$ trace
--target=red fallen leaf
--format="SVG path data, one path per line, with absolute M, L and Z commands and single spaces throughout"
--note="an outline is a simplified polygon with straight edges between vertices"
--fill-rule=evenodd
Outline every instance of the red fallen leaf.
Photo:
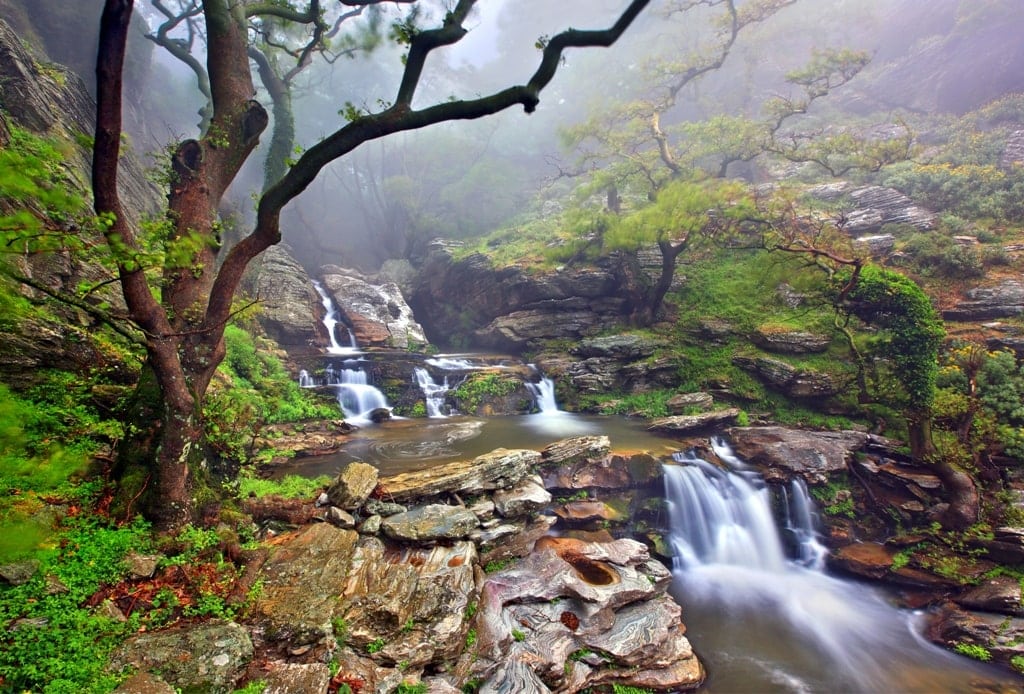
M 360 677 L 346 673 L 338 672 L 331 680 L 328 685 L 327 694 L 337 694 L 342 685 L 347 685 L 353 694 L 360 694 L 366 682 Z
M 567 611 L 563 611 L 560 616 L 560 620 L 566 627 L 572 631 L 576 631 L 578 629 L 580 622 L 578 617 L 574 613 Z

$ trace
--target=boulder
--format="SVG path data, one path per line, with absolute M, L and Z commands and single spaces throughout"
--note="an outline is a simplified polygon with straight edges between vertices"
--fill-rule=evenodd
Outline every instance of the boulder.
M 928 638 L 948 648 L 953 648 L 963 645 L 971 645 L 980 647 L 990 654 L 994 662 L 1010 664 L 1012 660 L 1024 658 L 1024 619 L 997 614 L 967 611 L 947 603 L 930 621 L 927 631 Z
M 797 354 L 820 353 L 826 351 L 831 341 L 831 336 L 823 335 L 802 331 L 785 329 L 774 326 L 760 326 L 750 336 L 751 342 L 767 351 L 786 354 Z
M 544 508 L 552 499 L 551 494 L 544 488 L 539 478 L 529 478 L 508 489 L 494 491 L 493 500 L 497 511 L 502 517 L 513 518 L 530 515 Z
M 823 398 L 832 396 L 842 391 L 845 386 L 844 380 L 830 374 L 807 369 L 802 369 L 780 360 L 761 357 L 753 358 L 736 356 L 732 360 L 735 365 L 755 375 L 772 388 L 792 398 Z
M 269 248 L 250 266 L 246 282 L 261 300 L 261 309 L 258 315 L 258 321 L 268 335 L 284 348 L 307 348 L 327 345 L 327 337 L 322 323 L 316 318 L 324 313 L 322 304 L 306 271 L 291 254 L 287 246 L 278 244 Z
M 248 631 L 237 623 L 213 620 L 194 624 L 183 624 L 159 631 L 136 634 L 125 641 L 111 657 L 111 669 L 118 670 L 128 667 L 159 672 L 162 678 L 179 690 L 208 692 L 215 694 L 233 692 L 235 683 L 253 656 L 254 650 Z
M 547 445 L 541 452 L 542 462 L 546 465 L 564 466 L 579 462 L 603 458 L 610 451 L 610 438 L 605 435 L 596 435 L 594 436 L 579 436 L 560 440 Z
M 678 415 L 694 409 L 701 410 L 708 410 L 712 408 L 714 403 L 713 397 L 711 394 L 703 392 L 695 392 L 693 393 L 682 393 L 674 395 L 666 401 L 666 406 L 671 414 Z
M 739 408 L 729 408 L 720 410 L 692 415 L 679 415 L 654 419 L 648 426 L 648 430 L 655 431 L 661 431 L 675 434 L 693 432 L 711 427 L 733 422 L 740 413 Z
M 135 673 L 123 682 L 114 690 L 113 694 L 174 694 L 181 690 L 173 687 L 164 680 L 157 676 L 151 673 L 142 671 Z
M 984 321 L 1021 315 L 1024 311 L 1024 282 L 1016 279 L 1005 279 L 998 284 L 973 288 L 964 292 L 965 300 L 957 303 L 955 307 L 944 309 L 942 313 L 944 320 L 969 322 L 974 321 Z
M 268 664 L 262 678 L 265 684 L 261 694 L 293 694 L 299 692 L 326 692 L 331 679 L 330 669 L 326 663 L 299 663 L 273 662 Z
M 335 480 L 328 488 L 326 493 L 329 501 L 332 505 L 345 510 L 353 511 L 359 509 L 367 500 L 378 484 L 378 471 L 376 467 L 363 462 L 352 462 L 341 470 Z
M 919 206 L 904 194 L 892 188 L 873 185 L 861 186 L 842 181 L 812 187 L 808 192 L 814 197 L 831 202 L 846 202 L 842 204 L 845 220 L 844 231 L 855 237 L 878 231 L 886 224 L 908 224 L 923 232 L 936 228 L 937 216 L 932 212 Z
M 984 580 L 981 584 L 971 587 L 955 598 L 955 602 L 962 607 L 973 610 L 1024 617 L 1024 604 L 1022 604 L 1022 589 L 1019 580 L 1008 576 L 999 576 Z
M 404 349 L 421 348 L 428 343 L 423 329 L 415 319 L 398 286 L 390 281 L 376 286 L 356 277 L 339 274 L 323 274 L 322 282 L 331 295 L 344 322 L 352 328 L 357 344 L 363 347 L 394 347 Z
M 761 427 L 736 427 L 729 429 L 728 433 L 736 455 L 752 464 L 767 468 L 763 473 L 769 481 L 794 475 L 802 476 L 809 484 L 824 484 L 832 473 L 844 471 L 854 452 L 862 447 L 868 440 L 868 434 L 854 431 L 828 432 L 806 431 L 775 426 Z
M 441 504 L 430 504 L 382 519 L 381 530 L 390 538 L 405 542 L 433 542 L 439 540 L 454 540 L 467 538 L 471 532 L 478 527 L 479 521 L 473 512 L 463 507 L 448 506 Z
M 633 361 L 645 358 L 653 355 L 655 351 L 666 345 L 663 341 L 653 339 L 643 335 L 625 334 L 614 335 L 583 339 L 571 349 L 571 353 L 585 358 L 594 357 L 609 357 L 620 360 Z
M 469 461 L 456 461 L 435 466 L 428 469 L 400 474 L 384 478 L 380 481 L 387 498 L 399 502 L 430 497 L 446 493 L 476 493 L 511 487 L 523 479 L 533 466 L 541 461 L 541 453 L 525 449 L 513 450 L 500 448 Z

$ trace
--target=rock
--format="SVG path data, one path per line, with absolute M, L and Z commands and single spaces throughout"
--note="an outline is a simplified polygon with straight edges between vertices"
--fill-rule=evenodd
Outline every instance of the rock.
M 679 415 L 655 419 L 650 422 L 647 430 L 675 433 L 683 433 L 692 432 L 711 427 L 733 422 L 740 413 L 739 408 L 728 408 L 726 409 L 693 415 Z
M 321 301 L 306 271 L 292 255 L 287 245 L 279 244 L 269 248 L 254 261 L 247 272 L 246 283 L 261 300 L 261 309 L 256 318 L 269 336 L 286 349 L 325 346 L 330 343 L 322 323 L 316 319 L 324 312 Z
M 923 232 L 935 228 L 937 221 L 936 214 L 917 205 L 909 198 L 895 189 L 872 185 L 864 186 L 857 186 L 848 182 L 837 182 L 812 187 L 808 192 L 814 197 L 822 200 L 834 202 L 844 199 L 848 201 L 843 212 L 845 218 L 844 231 L 854 237 L 878 231 L 886 224 L 908 224 Z
M 368 417 L 373 423 L 379 423 L 391 419 L 392 415 L 391 410 L 385 407 L 378 407 L 380 408 L 375 408 L 369 412 Z
M 994 286 L 976 287 L 965 292 L 966 300 L 960 302 L 953 308 L 943 310 L 942 315 L 945 321 L 982 321 L 1017 316 L 1024 313 L 1024 283 L 1016 279 L 1006 279 Z
M 960 609 L 951 604 L 946 604 L 930 621 L 927 631 L 928 638 L 948 648 L 953 648 L 959 645 L 973 645 L 982 647 L 990 654 L 995 662 L 1008 664 L 1015 658 L 1024 658 L 1024 619 L 995 614 L 972 612 Z
M 564 491 L 575 491 L 587 489 L 623 489 L 631 486 L 632 480 L 627 459 L 622 456 L 607 455 L 599 459 L 581 458 L 572 463 L 564 463 L 554 466 L 545 465 L 542 469 L 543 485 L 548 489 Z
M 351 511 L 357 510 L 365 503 L 378 484 L 378 471 L 376 467 L 363 462 L 352 462 L 341 470 L 335 480 L 328 488 L 326 492 L 330 503 L 339 508 Z
M 866 248 L 869 254 L 872 258 L 879 259 L 889 256 L 895 248 L 895 236 L 891 234 L 878 234 L 864 236 L 854 239 L 853 243 L 857 246 Z
M 554 508 L 555 515 L 570 523 L 584 523 L 596 521 L 620 521 L 624 519 L 624 515 L 611 506 L 601 501 L 571 501 Z
M 805 431 L 774 426 L 762 427 L 733 427 L 728 432 L 735 454 L 752 464 L 767 468 L 764 476 L 771 481 L 778 477 L 778 470 L 787 475 L 800 475 L 810 484 L 824 484 L 832 473 L 844 471 L 854 452 L 862 447 L 868 440 L 868 434 L 852 431 L 830 432 Z
M 509 559 L 527 556 L 533 549 L 536 542 L 547 535 L 557 519 L 551 516 L 537 516 L 519 533 L 505 538 L 496 545 L 488 547 L 481 557 L 481 562 L 484 566 L 492 562 L 498 562 Z
M 415 319 L 397 284 L 390 282 L 374 286 L 359 278 L 338 274 L 324 274 L 322 281 L 337 306 L 344 322 L 350 326 L 359 345 L 365 347 L 392 347 L 404 349 L 419 349 L 428 344 L 423 328 Z
M 496 510 L 502 516 L 506 518 L 512 518 L 530 515 L 542 509 L 552 500 L 552 496 L 544 487 L 539 479 L 528 478 L 508 489 L 495 491 L 493 499 Z
M 213 694 L 232 692 L 236 681 L 253 655 L 254 649 L 247 630 L 236 623 L 214 620 L 195 624 L 183 624 L 159 631 L 133 635 L 117 648 L 111 658 L 111 668 L 116 671 L 128 667 L 158 671 L 163 679 L 180 690 L 209 692 Z
M 13 586 L 25 584 L 31 579 L 40 566 L 38 560 L 25 560 L 6 564 L 0 566 L 0 579 L 7 584 Z
M 1021 169 L 1024 165 L 1024 129 L 1016 130 L 1009 134 L 1003 153 L 1000 160 L 1000 167 L 1009 172 Z
M 266 682 L 261 694 L 296 694 L 302 692 L 326 692 L 331 679 L 331 674 L 328 665 L 324 663 L 296 663 L 274 662 L 268 664 L 265 674 L 261 677 Z
M 258 498 L 252 497 L 241 500 L 243 509 L 257 523 L 264 523 L 268 521 L 279 521 L 296 527 L 316 521 L 321 520 L 323 515 L 314 502 L 302 499 L 288 498 L 272 495 Z
M 1006 564 L 1024 564 L 1024 528 L 1001 527 L 995 529 L 993 539 L 977 543 L 985 550 L 986 557 L 994 561 Z
M 132 579 L 139 579 L 152 578 L 163 555 L 144 555 L 133 552 L 129 552 L 124 559 L 128 569 L 128 577 Z
M 384 517 L 404 512 L 408 510 L 406 506 L 392 502 L 386 502 L 378 499 L 370 498 L 363 505 L 363 509 L 366 514 L 379 515 Z
M 332 505 L 325 514 L 324 519 L 331 524 L 340 528 L 350 529 L 356 527 L 356 520 L 352 515 L 342 509 Z
M 732 360 L 735 365 L 754 374 L 769 386 L 793 398 L 821 398 L 833 396 L 842 391 L 845 386 L 845 381 L 830 374 L 799 368 L 780 360 L 760 357 L 754 358 L 736 356 Z
M 252 611 L 253 620 L 260 625 L 268 643 L 286 643 L 291 647 L 316 643 L 333 633 L 331 622 L 338 595 L 346 584 L 359 536 L 354 531 L 338 529 L 328 524 L 321 523 L 304 527 L 296 533 L 280 538 L 274 552 L 264 565 L 260 573 L 263 589 Z
M 674 395 L 666 401 L 666 406 L 671 414 L 676 415 L 683 414 L 693 409 L 708 410 L 712 408 L 714 403 L 712 394 L 702 392 L 696 392 L 692 393 L 682 393 Z
M 390 538 L 401 541 L 414 542 L 431 542 L 439 540 L 454 540 L 467 538 L 471 532 L 478 527 L 479 522 L 475 514 L 467 509 L 439 504 L 433 504 L 416 508 L 387 518 L 382 521 L 382 531 Z
M 143 671 L 132 675 L 118 686 L 113 692 L 113 694 L 175 694 L 180 690 L 173 687 L 164 680 L 154 674 Z
M 445 493 L 476 493 L 511 487 L 523 479 L 533 466 L 541 461 L 541 453 L 525 449 L 513 450 L 500 448 L 469 461 L 457 461 L 432 467 L 428 469 L 395 475 L 380 480 L 388 499 L 399 501 L 425 498 Z
M 596 357 L 608 357 L 620 360 L 634 361 L 648 357 L 654 354 L 656 350 L 664 346 L 664 342 L 641 335 L 625 334 L 615 335 L 583 339 L 571 349 L 571 353 L 585 358 Z
M 366 654 L 366 645 L 374 642 L 383 643 L 382 649 L 368 656 L 374 663 L 394 665 L 401 662 L 408 669 L 440 664 L 465 648 L 465 610 L 475 594 L 474 569 L 476 550 L 472 542 L 457 542 L 451 545 L 428 548 L 394 548 L 375 538 L 367 538 L 359 543 L 348 579 L 336 589 L 336 616 L 346 624 L 348 642 L 354 650 Z
M 944 578 L 908 565 L 901 566 L 895 563 L 897 553 L 896 549 L 875 543 L 863 542 L 848 545 L 837 549 L 828 556 L 828 564 L 829 568 L 864 578 L 883 581 L 900 585 L 933 589 L 947 589 L 958 585 L 957 581 Z
M 382 517 L 379 515 L 372 515 L 358 525 L 358 530 L 361 534 L 368 535 L 375 535 L 379 533 L 382 525 Z
M 1020 617 L 1024 617 L 1024 604 L 1022 604 L 1022 590 L 1019 580 L 1006 576 L 1000 576 L 995 578 L 987 579 L 979 585 L 970 588 L 955 598 L 955 602 L 965 608 Z
M 786 354 L 797 354 L 820 353 L 826 351 L 831 342 L 831 337 L 827 335 L 821 335 L 803 331 L 783 329 L 772 326 L 760 326 L 752 334 L 750 338 L 754 344 L 768 351 Z
M 604 434 L 597 436 L 580 436 L 560 440 L 546 446 L 540 453 L 544 464 L 557 465 L 568 465 L 582 460 L 601 459 L 610 451 L 610 438 Z

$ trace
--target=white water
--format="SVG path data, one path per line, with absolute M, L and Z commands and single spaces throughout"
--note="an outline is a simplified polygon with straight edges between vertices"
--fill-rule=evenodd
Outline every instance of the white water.
M 553 380 L 545 377 L 536 383 L 528 383 L 526 384 L 534 396 L 539 413 L 549 415 L 557 414 L 562 412 L 558 407 L 555 395 L 555 390 Z
M 329 363 L 325 366 L 322 378 L 315 377 L 304 369 L 299 372 L 299 387 L 312 388 L 322 386 L 333 387 L 340 407 L 346 420 L 354 424 L 365 424 L 371 422 L 370 415 L 375 409 L 384 408 L 390 411 L 391 407 L 383 393 L 370 383 L 366 371 L 360 368 L 360 361 L 356 359 L 346 359 L 340 367 L 333 363 Z
M 338 324 L 338 312 L 333 300 L 319 281 L 314 280 L 313 284 L 322 302 L 325 312 L 323 323 L 329 335 L 330 344 L 326 351 L 331 354 L 354 354 L 359 352 L 354 335 L 350 329 L 342 323 L 341 325 L 347 332 L 349 346 L 343 346 L 337 341 L 336 332 Z
M 784 495 L 783 526 L 795 544 L 794 558 L 788 558 L 772 509 L 770 490 L 758 473 L 738 459 L 719 441 L 714 448 L 730 469 L 722 469 L 691 454 L 676 454 L 677 465 L 665 466 L 665 481 L 670 520 L 670 543 L 674 551 L 674 592 L 683 606 L 688 634 L 710 670 L 709 692 L 968 692 L 981 671 L 973 662 L 928 644 L 915 633 L 911 616 L 890 606 L 879 592 L 858 584 L 830 577 L 822 571 L 825 552 L 816 536 L 814 504 L 801 484 L 790 486 Z
M 436 383 L 426 369 L 421 367 L 415 367 L 414 374 L 417 384 L 424 396 L 428 418 L 445 418 L 449 415 L 445 411 L 446 407 L 445 398 L 450 388 L 447 375 L 441 384 Z

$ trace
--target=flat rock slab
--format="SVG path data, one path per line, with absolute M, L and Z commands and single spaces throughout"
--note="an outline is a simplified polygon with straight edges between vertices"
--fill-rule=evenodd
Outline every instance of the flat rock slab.
M 766 478 L 773 482 L 771 470 L 802 476 L 809 484 L 824 484 L 832 473 L 844 471 L 854 452 L 862 447 L 868 439 L 868 434 L 854 431 L 828 432 L 818 432 L 804 431 L 775 426 L 762 427 L 734 427 L 728 431 L 735 454 L 752 464 L 768 468 L 765 472 Z
M 500 448 L 469 461 L 457 461 L 436 466 L 424 470 L 404 473 L 384 478 L 380 482 L 388 499 L 400 502 L 431 497 L 446 493 L 475 493 L 511 487 L 521 481 L 541 459 L 540 452 L 524 449 L 511 450 Z
M 409 511 L 390 516 L 382 521 L 381 529 L 389 538 L 405 542 L 433 542 L 439 540 L 448 540 L 465 539 L 479 526 L 479 520 L 473 512 L 463 507 L 449 506 L 440 503 L 415 508 Z
M 692 415 L 679 415 L 655 419 L 648 425 L 648 430 L 675 433 L 685 433 L 699 430 L 713 426 L 734 422 L 740 411 L 737 407 Z

